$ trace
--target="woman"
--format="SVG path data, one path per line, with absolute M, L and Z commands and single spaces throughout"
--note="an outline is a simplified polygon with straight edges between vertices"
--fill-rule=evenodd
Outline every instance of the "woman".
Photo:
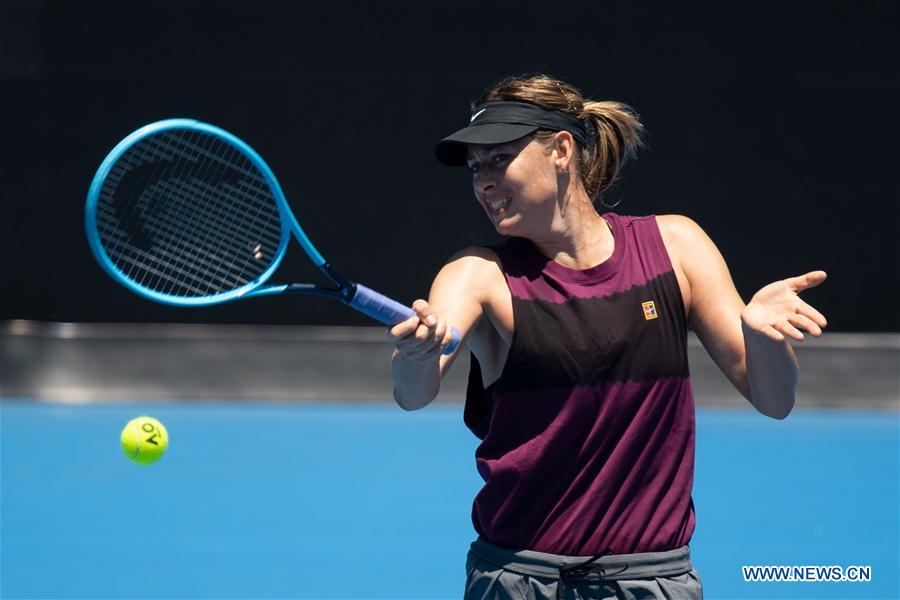
M 798 292 L 825 281 L 825 272 L 817 271 L 766 285 L 744 306 L 716 247 L 697 224 L 683 216 L 631 217 L 596 212 L 595 204 L 640 144 L 643 127 L 629 107 L 616 102 L 587 102 L 576 88 L 546 76 L 507 79 L 494 86 L 473 109 L 470 124 L 437 144 L 436 158 L 446 165 L 467 165 L 472 173 L 474 193 L 498 232 L 510 238 L 500 246 L 467 248 L 453 257 L 436 276 L 428 299 L 414 302 L 415 316 L 389 330 L 395 349 L 392 364 L 396 402 L 408 411 L 424 407 L 437 395 L 442 377 L 460 350 L 443 357 L 452 323 L 473 355 L 465 412 L 466 423 L 481 440 L 475 459 L 485 483 L 474 502 L 473 521 L 479 536 L 468 552 L 466 598 L 701 598 L 701 584 L 691 565 L 688 546 L 693 530 L 694 405 L 688 376 L 686 333 L 690 326 L 734 386 L 763 414 L 782 420 L 792 409 L 798 369 L 788 338 L 821 335 L 826 318 L 798 297 Z

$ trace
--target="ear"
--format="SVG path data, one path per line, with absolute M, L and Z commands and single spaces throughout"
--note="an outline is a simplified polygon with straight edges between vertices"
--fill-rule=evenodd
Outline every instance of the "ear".
M 559 131 L 554 136 L 553 149 L 555 166 L 558 174 L 568 173 L 573 163 L 576 147 L 574 139 L 570 132 L 566 131 Z

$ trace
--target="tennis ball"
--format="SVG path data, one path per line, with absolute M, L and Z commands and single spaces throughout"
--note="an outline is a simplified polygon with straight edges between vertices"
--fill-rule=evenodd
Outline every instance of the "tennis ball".
M 121 433 L 121 445 L 126 456 L 134 462 L 145 465 L 155 462 L 161 458 L 168 446 L 168 434 L 162 423 L 155 419 L 147 416 L 141 416 L 128 422 Z

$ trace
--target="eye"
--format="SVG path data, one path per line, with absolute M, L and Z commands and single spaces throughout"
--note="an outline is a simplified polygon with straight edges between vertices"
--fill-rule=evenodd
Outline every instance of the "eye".
M 497 154 L 492 157 L 492 162 L 496 165 L 500 165 L 506 162 L 510 155 L 506 154 Z
M 470 172 L 474 174 L 478 172 L 479 168 L 478 164 L 476 163 L 469 163 L 468 162 L 467 167 Z

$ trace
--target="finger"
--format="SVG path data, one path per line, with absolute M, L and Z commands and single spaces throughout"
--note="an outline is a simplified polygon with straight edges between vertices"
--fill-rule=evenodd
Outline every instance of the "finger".
M 395 342 L 407 337 L 414 332 L 420 321 L 417 315 L 415 315 L 395 325 L 387 330 L 387 336 L 390 341 Z
M 759 331 L 763 334 L 769 338 L 775 341 L 784 341 L 784 335 L 782 334 L 771 325 L 766 325 Z
M 786 321 L 782 322 L 776 323 L 773 327 L 783 334 L 794 339 L 798 341 L 802 341 L 805 339 L 803 333 L 795 327 L 790 323 Z
M 446 323 L 443 319 L 439 319 L 437 324 L 434 330 L 433 337 L 437 345 L 441 345 L 448 329 L 448 327 Z
M 801 300 L 797 308 L 797 312 L 813 320 L 818 326 L 823 328 L 827 326 L 827 320 L 823 314 L 807 303 Z
M 425 300 L 419 299 L 413 302 L 412 307 L 422 322 L 431 327 L 437 324 L 437 318 L 430 306 Z
M 819 337 L 822 333 L 821 328 L 811 319 L 801 314 L 790 315 L 788 320 L 792 325 L 798 329 L 805 330 L 814 336 Z
M 441 338 L 432 335 L 424 340 L 415 339 L 415 345 L 411 346 L 406 353 L 417 358 L 430 358 L 439 357 L 442 351 L 441 342 Z
M 414 336 L 417 341 L 422 342 L 428 342 L 433 340 L 434 334 L 434 328 L 428 326 L 424 324 L 420 324 L 416 329 Z
M 418 315 L 414 315 L 388 329 L 388 339 L 393 342 L 395 342 L 408 336 L 415 331 L 420 322 Z
M 442 342 L 448 328 L 445 321 L 439 319 L 435 326 L 428 328 L 429 336 L 420 342 L 416 349 L 422 356 L 439 355 L 443 349 Z M 416 335 L 423 333 L 420 328 Z
M 442 352 L 452 343 L 453 339 L 453 327 L 447 325 L 443 336 L 441 340 L 440 348 Z M 456 347 L 458 349 L 462 344 Z
M 786 281 L 790 288 L 797 292 L 801 291 L 820 285 L 827 277 L 826 272 L 820 270 L 807 273 L 803 275 L 789 278 Z

